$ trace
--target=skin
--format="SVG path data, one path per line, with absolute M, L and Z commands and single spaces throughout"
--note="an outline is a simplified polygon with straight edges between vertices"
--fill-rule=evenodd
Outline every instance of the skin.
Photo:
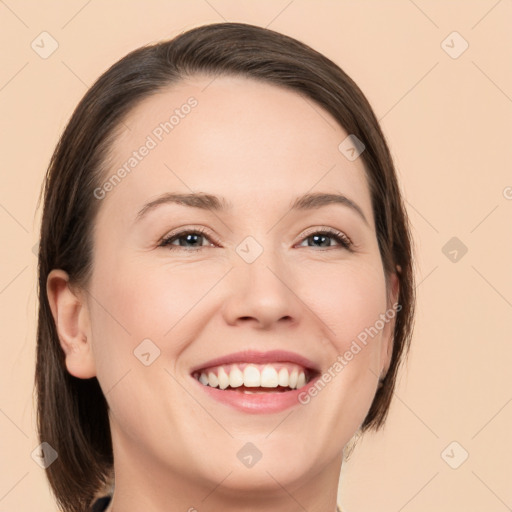
M 348 135 L 328 113 L 296 93 L 245 78 L 197 76 L 144 100 L 126 118 L 127 127 L 116 140 L 104 179 L 109 178 L 168 116 L 193 96 L 199 103 L 103 200 L 94 227 L 94 270 L 87 290 L 70 286 L 66 273 L 56 269 L 49 275 L 47 290 L 69 372 L 79 378 L 97 377 L 108 402 L 115 461 L 116 487 L 111 510 L 115 512 L 211 511 L 334 512 L 343 448 L 363 422 L 377 389 L 378 377 L 387 371 L 392 353 L 392 320 L 310 402 L 275 414 L 246 414 L 211 399 L 191 381 L 190 368 L 213 358 L 250 348 L 261 351 L 280 349 L 294 351 L 312 360 L 325 372 L 359 335 L 395 303 L 399 288 L 394 274 L 387 289 L 376 237 L 369 190 L 361 157 L 349 162 L 337 148 Z M 140 208 L 163 193 L 193 191 L 224 196 L 234 204 L 231 211 L 213 213 L 181 205 L 163 204 L 135 223 Z M 309 211 L 289 211 L 292 199 L 307 192 L 342 193 L 359 205 L 369 224 L 347 206 L 333 204 Z M 178 228 L 204 227 L 207 236 L 187 246 L 157 247 L 160 239 Z M 329 227 L 343 232 L 355 245 L 352 253 L 331 238 L 317 246 L 305 229 Z M 148 367 L 134 357 L 133 350 L 147 337 L 160 349 L 160 356 Z M 263 253 L 250 265 L 234 250 L 249 235 L 263 247 Z M 249 470 L 235 455 L 249 441 L 263 453 L 261 460 Z

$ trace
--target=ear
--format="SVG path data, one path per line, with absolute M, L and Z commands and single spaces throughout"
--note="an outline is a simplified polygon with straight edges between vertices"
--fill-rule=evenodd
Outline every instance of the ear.
M 389 276 L 388 285 L 388 296 L 386 316 L 389 320 L 387 321 L 383 330 L 381 356 L 381 369 L 380 378 L 383 379 L 388 372 L 392 359 L 395 323 L 398 312 L 401 307 L 397 307 L 400 286 L 399 285 L 399 279 L 397 274 L 394 272 Z M 398 271 L 400 271 L 400 267 L 398 267 Z
M 46 291 L 59 338 L 60 344 L 65 354 L 66 368 L 71 375 L 84 379 L 94 377 L 96 373 L 91 343 L 89 313 L 87 305 L 70 286 L 68 273 L 59 269 L 54 269 L 48 274 Z

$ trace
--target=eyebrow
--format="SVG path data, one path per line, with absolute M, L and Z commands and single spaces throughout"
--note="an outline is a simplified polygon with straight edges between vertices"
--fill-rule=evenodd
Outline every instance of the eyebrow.
M 176 204 L 199 209 L 221 212 L 227 211 L 233 209 L 233 204 L 225 198 L 209 194 L 196 192 L 198 193 L 165 193 L 144 205 L 138 213 L 136 217 L 136 223 L 150 211 L 164 204 Z M 342 194 L 326 193 L 307 193 L 294 199 L 290 206 L 290 210 L 295 211 L 303 211 L 320 208 L 332 204 L 340 204 L 351 209 L 359 215 L 369 227 L 369 223 L 360 207 L 352 200 Z

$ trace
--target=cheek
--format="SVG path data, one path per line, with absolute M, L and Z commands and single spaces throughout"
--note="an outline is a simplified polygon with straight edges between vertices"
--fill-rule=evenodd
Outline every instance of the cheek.
M 331 427 L 342 435 L 345 431 L 352 432 L 364 420 L 376 390 L 382 353 L 383 325 L 381 315 L 386 313 L 386 286 L 383 270 L 379 260 L 375 260 L 373 264 L 347 266 L 337 272 L 330 272 L 315 281 L 318 285 L 310 288 L 307 304 L 314 304 L 314 309 L 326 327 L 323 332 L 323 349 L 327 355 L 324 376 L 327 393 L 319 392 L 325 400 L 329 400 L 328 396 L 335 397 L 335 410 L 344 412 L 341 422 L 337 412 L 333 412 Z M 303 397 L 307 401 L 313 397 Z
M 112 299 L 116 301 L 116 309 L 120 317 L 124 318 L 131 326 L 131 330 L 139 336 L 150 337 L 160 340 L 167 340 L 184 329 L 184 325 L 193 318 L 200 319 L 202 306 L 215 305 L 214 293 L 209 293 L 228 268 L 220 263 L 202 262 L 185 262 L 179 265 L 170 265 L 157 259 L 152 262 L 134 262 L 122 264 L 117 279 L 113 280 L 110 291 Z M 130 276 L 129 279 L 123 279 L 121 275 Z
M 93 339 L 96 343 L 94 350 L 98 364 L 102 367 L 105 373 L 113 369 L 120 372 L 134 361 L 134 351 L 144 339 L 150 339 L 163 350 L 169 361 L 173 361 L 183 348 L 180 338 L 187 339 L 186 326 L 194 316 L 201 316 L 201 308 L 197 306 L 226 270 L 218 265 L 208 265 L 205 261 L 196 266 L 190 262 L 170 266 L 157 259 L 151 262 L 138 260 L 137 258 L 124 258 L 120 255 L 110 261 L 107 257 L 97 259 L 102 262 L 96 266 L 90 294 L 97 298 L 93 303 Z
M 383 271 L 379 261 L 372 265 L 347 266 L 336 271 L 329 271 L 315 277 L 315 286 L 307 286 L 305 282 L 301 287 L 308 296 L 308 304 L 312 305 L 315 311 L 328 327 L 326 334 L 339 351 L 346 350 L 352 341 L 376 324 L 381 314 L 386 312 L 386 287 Z

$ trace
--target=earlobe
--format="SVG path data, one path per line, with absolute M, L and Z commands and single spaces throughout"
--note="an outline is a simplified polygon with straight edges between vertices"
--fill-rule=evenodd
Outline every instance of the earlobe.
M 91 343 L 89 315 L 87 304 L 74 292 L 69 282 L 69 276 L 64 270 L 54 269 L 48 274 L 46 291 L 62 350 L 64 351 L 67 371 L 73 376 L 84 379 L 94 377 L 96 373 Z

